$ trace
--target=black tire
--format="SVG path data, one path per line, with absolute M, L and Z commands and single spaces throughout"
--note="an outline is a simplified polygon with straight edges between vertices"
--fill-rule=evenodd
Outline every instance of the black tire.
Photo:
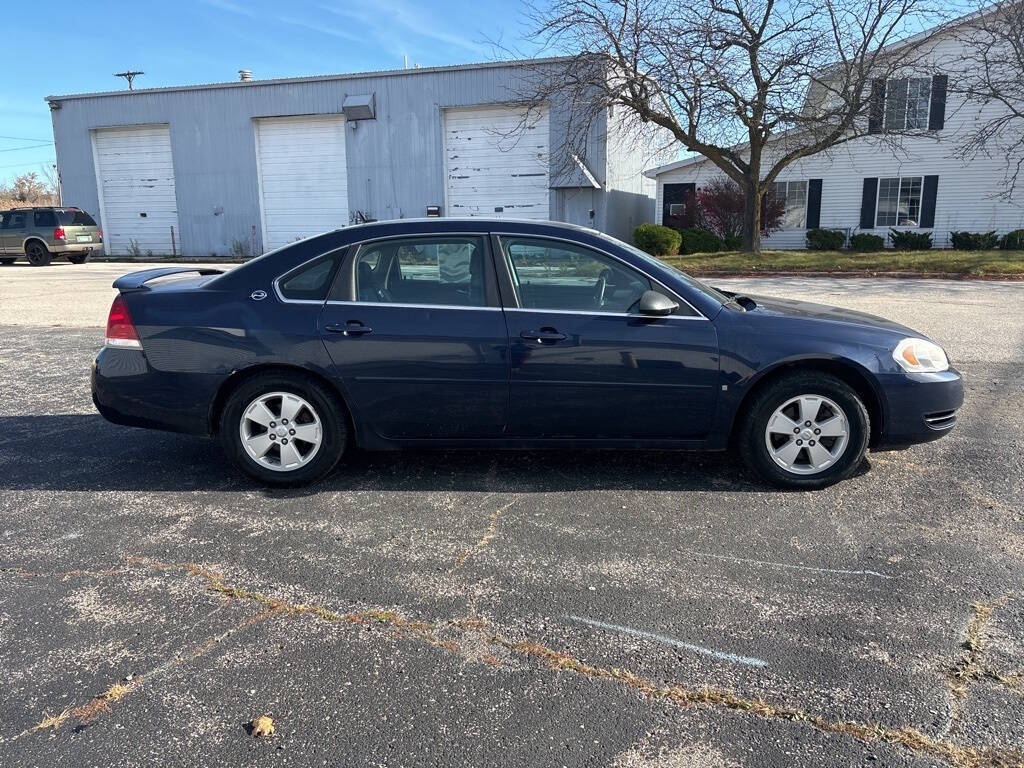
M 869 415 L 864 404 L 854 389 L 837 377 L 824 373 L 807 372 L 790 374 L 772 381 L 759 391 L 741 416 L 743 420 L 739 427 L 738 438 L 739 451 L 746 465 L 764 480 L 777 486 L 809 490 L 822 488 L 850 477 L 860 465 L 867 450 L 870 433 Z M 847 436 L 846 446 L 833 464 L 814 474 L 799 474 L 776 463 L 769 451 L 766 434 L 769 422 L 775 412 L 789 401 L 802 395 L 813 395 L 829 399 L 842 410 L 846 418 Z M 810 454 L 800 452 L 794 466 L 802 456 L 808 463 Z
M 269 373 L 259 375 L 245 381 L 231 393 L 224 404 L 219 421 L 218 439 L 228 458 L 240 471 L 252 478 L 269 485 L 291 487 L 309 484 L 323 477 L 330 472 L 341 458 L 348 444 L 349 429 L 344 406 L 336 394 L 311 377 L 296 373 Z M 250 404 L 262 396 L 279 392 L 293 394 L 307 401 L 315 411 L 321 426 L 321 444 L 307 463 L 291 470 L 275 470 L 261 464 L 246 451 L 240 432 L 243 414 Z M 279 460 L 282 447 L 278 443 L 277 448 Z M 273 447 L 268 455 L 273 460 Z
M 67 256 L 68 260 L 73 264 L 83 264 L 90 260 L 91 256 L 91 252 L 86 252 L 84 253 L 69 253 Z
M 16 257 L 12 258 L 8 257 L 9 258 L 0 258 L 0 264 L 5 265 L 10 265 L 16 262 Z
M 52 255 L 42 243 L 32 239 L 25 247 L 25 254 L 29 262 L 33 266 L 46 266 L 50 264 L 52 260 Z

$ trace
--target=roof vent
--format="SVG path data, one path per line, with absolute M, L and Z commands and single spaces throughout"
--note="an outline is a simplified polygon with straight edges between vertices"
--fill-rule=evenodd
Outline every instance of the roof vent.
M 247 69 L 238 69 L 239 81 L 245 82 L 252 81 L 253 79 L 251 70 Z

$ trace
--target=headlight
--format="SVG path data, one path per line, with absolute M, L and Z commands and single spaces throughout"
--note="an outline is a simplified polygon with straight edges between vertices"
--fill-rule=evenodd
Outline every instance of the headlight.
M 949 363 L 946 355 L 942 348 L 936 344 L 919 338 L 906 338 L 899 342 L 892 354 L 893 359 L 907 372 L 935 372 L 946 371 L 949 367 Z

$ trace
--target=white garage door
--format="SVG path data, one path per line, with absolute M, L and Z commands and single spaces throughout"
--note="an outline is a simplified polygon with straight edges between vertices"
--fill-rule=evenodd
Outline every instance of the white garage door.
M 256 140 L 264 250 L 270 250 L 300 239 L 348 225 L 347 182 L 345 151 L 345 122 L 342 116 L 332 115 L 323 117 L 278 118 L 256 120 Z
M 444 114 L 444 138 L 447 216 L 482 216 L 540 219 L 549 219 L 549 121 L 547 107 L 532 115 L 524 126 L 524 113 L 521 109 L 505 107 L 447 109 Z
M 106 253 L 119 255 L 140 254 L 168 255 L 172 253 L 172 226 L 176 243 L 180 243 L 175 185 L 169 130 L 167 126 L 147 126 L 134 128 L 101 129 L 93 132 L 93 147 L 100 206 L 100 214 Z

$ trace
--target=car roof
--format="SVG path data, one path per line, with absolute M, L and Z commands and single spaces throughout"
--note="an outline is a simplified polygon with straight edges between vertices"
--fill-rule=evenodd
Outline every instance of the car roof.
M 346 226 L 334 231 L 338 232 L 366 234 L 371 236 L 374 231 L 380 229 L 418 229 L 428 224 L 444 230 L 449 230 L 455 225 L 464 226 L 472 230 L 486 231 L 504 227 L 529 229 L 535 227 L 561 229 L 590 234 L 601 234 L 597 230 L 570 223 L 525 218 L 464 216 L 462 217 L 420 217 L 384 220 Z

